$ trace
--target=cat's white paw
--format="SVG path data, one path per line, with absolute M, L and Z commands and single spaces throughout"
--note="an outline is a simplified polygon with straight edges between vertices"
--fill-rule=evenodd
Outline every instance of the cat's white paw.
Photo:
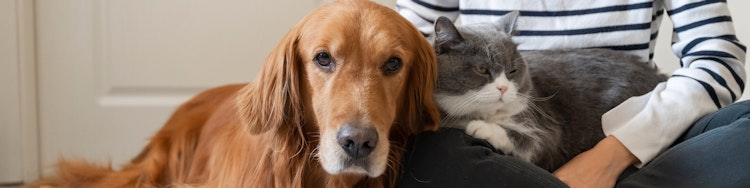
M 487 140 L 493 147 L 502 151 L 507 154 L 510 154 L 515 148 L 512 142 L 508 136 L 507 131 L 502 127 L 496 124 L 490 123 L 480 120 L 474 120 L 469 122 L 466 129 L 466 133 L 476 138 L 481 139 Z

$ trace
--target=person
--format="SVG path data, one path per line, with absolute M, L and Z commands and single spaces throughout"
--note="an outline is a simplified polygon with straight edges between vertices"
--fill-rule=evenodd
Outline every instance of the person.
M 655 66 L 653 59 L 654 47 L 662 18 L 667 15 L 674 25 L 672 49 L 680 59 L 680 67 L 672 73 L 668 81 L 661 83 L 650 93 L 630 98 L 602 116 L 602 127 L 606 137 L 591 149 L 578 155 L 552 174 L 530 164 L 498 153 L 485 142 L 472 138 L 459 130 L 443 129 L 418 135 L 415 143 L 407 152 L 407 157 L 399 179 L 399 186 L 407 187 L 614 187 L 750 187 L 750 124 L 750 101 L 736 102 L 744 90 L 746 75 L 744 68 L 746 48 L 736 37 L 726 0 L 630 0 L 584 1 L 549 0 L 533 1 L 507 0 L 397 0 L 397 11 L 426 35 L 432 34 L 434 20 L 442 16 L 468 24 L 490 21 L 514 10 L 520 11 L 514 39 L 520 50 L 532 50 L 562 48 L 608 48 L 636 55 Z

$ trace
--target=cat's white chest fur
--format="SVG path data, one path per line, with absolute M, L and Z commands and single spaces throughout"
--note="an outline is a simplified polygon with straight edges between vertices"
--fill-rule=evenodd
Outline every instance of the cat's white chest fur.
M 465 129 L 467 134 L 474 136 L 476 138 L 487 140 L 491 145 L 507 154 L 512 154 L 526 161 L 531 161 L 533 157 L 533 153 L 526 151 L 519 151 L 516 147 L 509 135 L 509 131 L 524 134 L 529 134 L 533 135 L 538 130 L 526 125 L 522 122 L 515 121 L 512 117 L 517 114 L 522 112 L 528 108 L 528 98 L 519 93 L 517 84 L 509 80 L 504 73 L 491 82 L 478 90 L 469 91 L 462 95 L 457 96 L 443 95 L 435 95 L 436 99 L 445 112 L 452 116 L 460 116 L 469 117 L 469 119 L 459 120 L 446 125 L 457 128 Z

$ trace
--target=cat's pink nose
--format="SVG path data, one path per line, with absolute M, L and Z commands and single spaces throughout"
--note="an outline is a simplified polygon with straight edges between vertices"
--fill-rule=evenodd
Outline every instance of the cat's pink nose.
M 507 91 L 508 87 L 509 86 L 499 86 L 496 88 L 500 91 L 501 95 L 505 93 Z

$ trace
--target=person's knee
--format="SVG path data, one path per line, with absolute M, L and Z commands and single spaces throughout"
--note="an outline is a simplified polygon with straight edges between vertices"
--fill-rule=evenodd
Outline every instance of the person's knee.
M 692 125 L 690 129 L 683 134 L 675 143 L 676 144 L 693 137 L 713 129 L 731 124 L 739 120 L 743 119 L 750 118 L 750 100 L 746 100 L 744 101 L 740 101 L 722 108 L 717 111 L 707 115 L 701 118 Z
M 727 109 L 735 112 L 736 113 L 745 115 L 743 116 L 745 117 L 750 117 L 746 115 L 749 114 L 750 114 L 750 100 L 746 100 L 742 101 L 739 101 L 728 106 L 727 105 Z
M 750 117 L 744 117 L 742 118 L 737 120 L 731 124 L 733 131 L 736 131 L 746 133 L 742 135 L 750 135 Z
M 699 124 L 701 123 L 710 125 L 707 127 L 717 127 L 729 124 L 733 122 L 742 118 L 750 118 L 750 100 L 744 100 L 746 101 L 741 101 L 722 108 L 715 112 L 707 115 L 700 120 L 695 124 Z

